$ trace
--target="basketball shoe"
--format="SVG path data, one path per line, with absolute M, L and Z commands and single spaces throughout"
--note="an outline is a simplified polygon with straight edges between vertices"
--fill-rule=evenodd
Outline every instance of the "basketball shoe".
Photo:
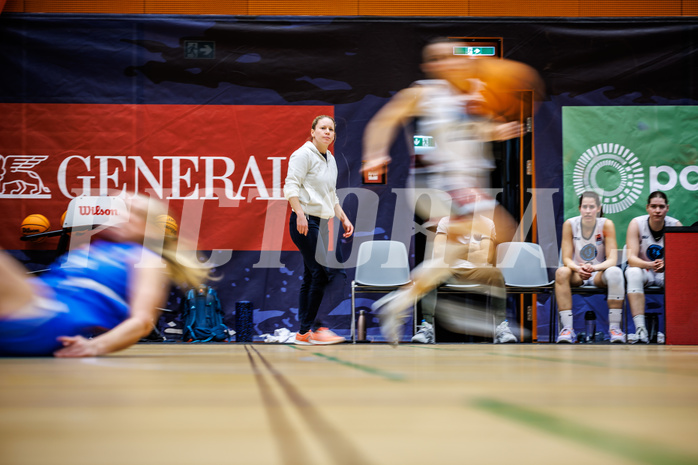
M 612 328 L 609 330 L 610 336 L 610 342 L 613 343 L 625 343 L 626 341 L 626 335 L 618 328 Z
M 337 335 L 332 331 L 325 327 L 317 328 L 310 336 L 310 343 L 314 345 L 328 345 L 341 343 L 345 342 L 345 338 Z
M 294 340 L 294 344 L 301 345 L 312 345 L 311 338 L 313 334 L 312 331 L 308 331 L 304 334 L 301 334 L 297 332 Z
M 408 290 L 404 289 L 400 289 L 385 296 L 374 303 L 371 308 L 375 311 L 378 311 L 380 320 L 381 332 L 388 342 L 392 345 L 397 345 L 402 335 L 402 330 L 406 316 L 406 310 L 411 306 L 413 302 L 410 298 L 410 294 Z
M 629 333 L 627 336 L 627 343 L 634 344 L 639 342 L 644 343 L 649 343 L 649 338 L 648 333 L 646 327 L 636 327 L 636 333 Z
M 494 344 L 503 343 L 516 343 L 517 339 L 511 331 L 507 320 L 504 320 L 501 324 L 496 327 L 495 332 Z
M 417 333 L 412 337 L 411 342 L 427 344 L 435 344 L 435 337 L 433 325 L 423 320 Z
M 572 328 L 563 328 L 560 332 L 557 338 L 556 343 L 576 343 L 576 334 Z

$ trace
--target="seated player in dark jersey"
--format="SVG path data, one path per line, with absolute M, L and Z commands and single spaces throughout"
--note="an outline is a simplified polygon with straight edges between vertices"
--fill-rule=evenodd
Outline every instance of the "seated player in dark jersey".
M 646 207 L 647 214 L 634 218 L 629 222 L 626 238 L 628 267 L 625 273 L 627 284 L 627 295 L 636 330 L 634 337 L 629 337 L 629 341 L 633 343 L 637 342 L 648 343 L 649 339 L 645 323 L 645 305 L 644 286 L 655 286 L 664 287 L 664 230 L 666 226 L 682 226 L 681 222 L 675 218 L 667 216 L 669 205 L 667 197 L 663 192 L 655 191 L 649 195 Z

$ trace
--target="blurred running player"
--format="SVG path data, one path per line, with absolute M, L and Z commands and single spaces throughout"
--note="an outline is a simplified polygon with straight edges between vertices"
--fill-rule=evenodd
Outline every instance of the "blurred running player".
M 489 194 L 491 172 L 495 166 L 490 150 L 490 141 L 504 141 L 521 135 L 521 122 L 501 122 L 483 95 L 488 83 L 478 79 L 477 63 L 472 59 L 454 55 L 454 48 L 465 44 L 440 38 L 424 47 L 422 69 L 430 79 L 419 81 L 395 95 L 369 122 L 364 137 L 364 171 L 380 171 L 390 160 L 389 151 L 399 129 L 412 119 L 418 119 L 418 133 L 433 137 L 436 148 L 421 160 L 426 164 L 426 182 L 429 187 L 441 192 L 443 205 L 434 211 L 450 211 L 449 238 L 461 235 L 488 234 L 487 228 L 481 229 L 482 223 L 472 219 L 482 216 L 494 221 L 499 242 L 506 242 L 513 236 L 514 220 Z M 388 295 L 374 304 L 374 308 L 380 308 L 382 330 L 387 340 L 394 344 L 398 342 L 407 310 L 414 302 L 452 276 L 452 270 L 431 259 L 423 263 L 413 272 L 413 284 Z M 446 263 L 452 262 L 459 256 L 467 255 L 467 247 L 450 239 Z M 430 212 L 416 211 L 419 216 L 428 219 Z M 454 316 L 451 311 L 443 317 Z
M 445 260 L 443 264 L 453 275 L 447 282 L 455 284 L 466 283 L 479 283 L 490 287 L 489 303 L 495 326 L 494 335 L 494 343 L 513 343 L 517 341 L 506 320 L 506 294 L 504 290 L 504 278 L 501 270 L 494 266 L 496 233 L 494 223 L 488 218 L 480 216 L 476 220 L 483 223 L 475 229 L 488 230 L 485 234 L 478 233 L 471 235 L 457 234 L 457 230 L 450 228 L 450 217 L 442 218 L 438 223 L 433 246 L 433 258 Z M 412 342 L 423 343 L 435 343 L 434 321 L 438 300 L 437 290 L 434 289 L 422 298 L 423 321 L 418 332 L 412 337 Z M 481 312 L 474 314 L 467 315 L 470 322 L 469 332 L 476 334 L 474 326 L 478 321 L 482 324 L 482 336 L 492 336 L 492 325 L 490 317 Z M 447 250 L 453 244 L 467 246 L 467 250 L 459 248 L 459 256 L 453 256 Z M 452 304 L 440 302 L 440 306 L 443 314 L 447 305 L 452 308 Z M 445 263 L 447 255 L 452 262 Z

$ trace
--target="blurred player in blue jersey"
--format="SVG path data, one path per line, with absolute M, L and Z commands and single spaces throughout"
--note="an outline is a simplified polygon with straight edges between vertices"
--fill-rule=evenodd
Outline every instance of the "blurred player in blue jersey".
M 152 220 L 167 212 L 160 203 L 141 196 L 126 201 L 130 207 L 116 223 L 105 228 L 89 246 L 72 250 L 63 256 L 38 278 L 28 275 L 21 265 L 4 252 L 0 253 L 0 356 L 43 356 L 72 357 L 99 356 L 127 348 L 151 332 L 169 293 L 169 281 L 192 286 L 198 285 L 208 278 L 208 270 L 203 268 L 193 259 L 180 254 L 175 257 L 176 240 L 171 237 L 165 237 L 164 230 Z

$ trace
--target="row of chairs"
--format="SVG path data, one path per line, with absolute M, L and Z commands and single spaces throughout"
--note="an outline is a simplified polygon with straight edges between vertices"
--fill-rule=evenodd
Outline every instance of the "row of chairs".
M 355 297 L 357 293 L 386 293 L 410 283 L 410 270 L 407 249 L 401 241 L 377 240 L 362 243 L 359 248 L 355 277 L 351 285 L 351 328 L 352 340 L 355 340 Z M 524 294 L 532 294 L 547 293 L 551 295 L 551 317 L 554 310 L 554 281 L 549 279 L 543 251 L 539 244 L 527 242 L 511 242 L 498 245 L 496 252 L 496 266 L 503 272 L 507 293 Z M 443 284 L 440 289 L 445 292 L 472 292 L 476 284 Z
M 352 314 L 351 329 L 352 339 L 355 340 L 355 293 L 388 293 L 410 282 L 410 270 L 407 250 L 403 242 L 384 240 L 363 242 L 359 249 L 355 278 L 351 285 L 351 306 Z M 549 294 L 550 311 L 549 340 L 553 341 L 556 335 L 557 325 L 557 316 L 555 300 L 554 280 L 549 279 L 547 267 L 543 251 L 539 244 L 527 242 L 509 242 L 498 245 L 496 253 L 496 266 L 501 270 L 504 277 L 507 293 L 516 294 Z M 459 292 L 468 293 L 480 285 L 474 284 L 455 284 L 447 283 L 438 289 L 443 292 Z M 573 293 L 582 295 L 605 294 L 607 290 L 593 286 L 582 286 L 571 289 Z M 624 271 L 627 266 L 627 250 L 625 246 L 617 263 Z M 645 289 L 645 294 L 664 294 L 664 287 L 650 286 Z M 625 327 L 627 332 L 627 311 L 624 311 Z

